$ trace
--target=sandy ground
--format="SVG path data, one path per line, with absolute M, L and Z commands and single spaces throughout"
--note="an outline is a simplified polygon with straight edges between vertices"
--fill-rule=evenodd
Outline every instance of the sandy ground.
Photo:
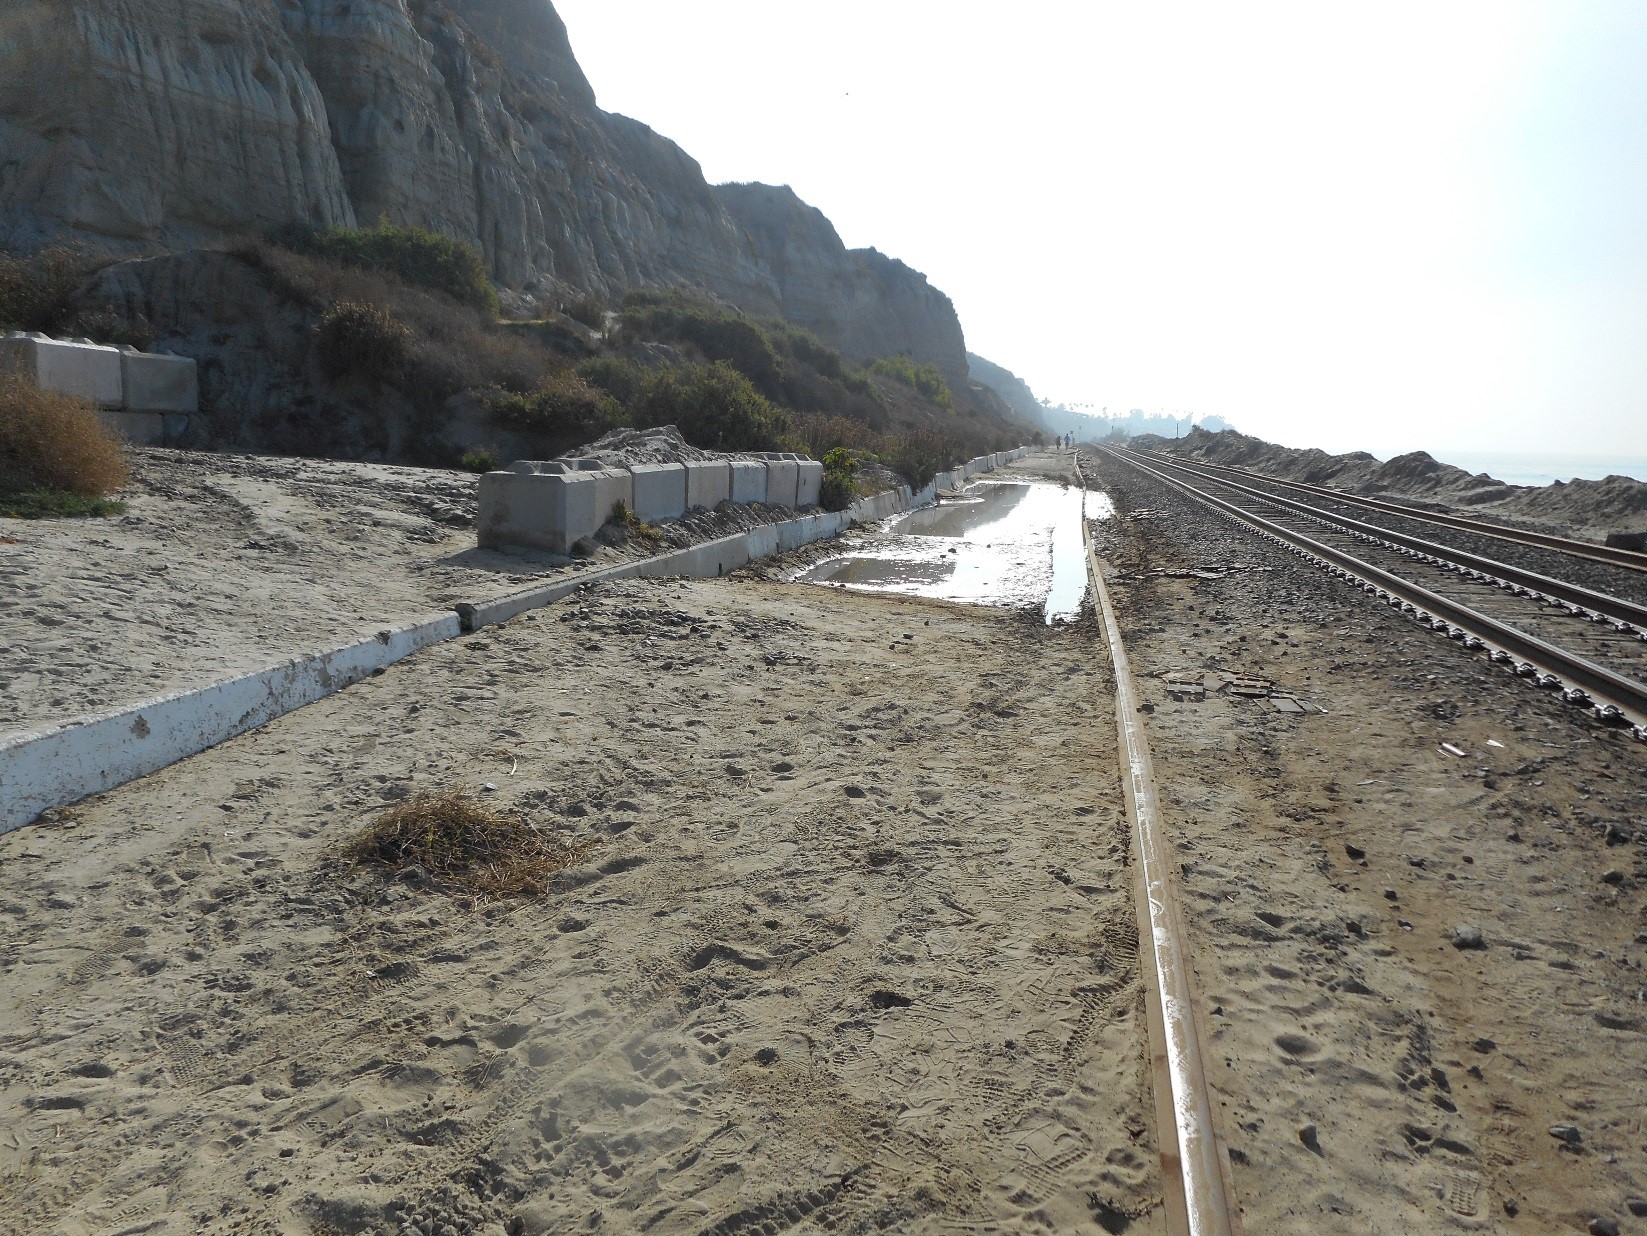
M 1147 723 L 1169 829 L 1180 850 L 1188 925 L 1237 1183 L 1251 1233 L 1647 1232 L 1647 895 L 1647 753 L 1429 633 L 1117 464 L 1093 466 L 1123 514 L 1098 533 L 1117 570 L 1116 599 L 1150 713 Z M 1267 701 L 1180 691 L 1147 674 L 1203 668 L 1266 676 L 1327 713 L 1283 714 Z M 1484 948 L 1456 947 L 1458 927 L 1478 928 Z
M 584 568 L 557 555 L 479 550 L 473 532 L 478 478 L 472 474 L 337 461 L 135 449 L 128 515 L 105 520 L 0 521 L 0 737 L 265 667 L 298 653 L 370 636 L 385 626 L 428 612 L 513 591 L 544 577 Z M 760 519 L 745 512 L 740 520 L 702 514 L 666 525 L 665 547 L 688 544 Z M 589 566 L 660 551 L 637 543 L 603 548 Z
M 654 1233 L 1155 1231 L 1160 1213 L 1126 833 L 1118 796 L 1109 681 L 1091 625 L 1049 631 L 1037 617 L 745 579 L 614 584 L 417 657 L 256 732 L 0 839 L 0 1230 L 10 1233 Z M 339 864 L 339 847 L 383 807 L 415 790 L 465 786 L 594 852 L 546 897 L 479 906 Z

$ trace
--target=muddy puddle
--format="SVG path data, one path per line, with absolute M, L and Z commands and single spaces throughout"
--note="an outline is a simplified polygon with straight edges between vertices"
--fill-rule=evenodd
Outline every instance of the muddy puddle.
M 1057 484 L 984 482 L 970 487 L 956 498 L 909 513 L 872 532 L 855 532 L 841 538 L 841 554 L 819 563 L 798 576 L 797 581 L 869 591 L 906 593 L 965 603 L 1022 608 L 1040 606 L 1048 624 L 1077 618 L 1088 585 L 1081 531 L 1083 496 L 1089 518 L 1109 518 L 1114 509 L 1106 495 Z

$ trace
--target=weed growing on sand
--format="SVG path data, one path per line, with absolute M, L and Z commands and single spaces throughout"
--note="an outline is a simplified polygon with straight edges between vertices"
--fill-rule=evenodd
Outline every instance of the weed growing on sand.
M 104 426 L 92 403 L 42 390 L 18 375 L 0 375 L 0 510 L 28 519 L 62 515 L 112 514 L 124 511 L 124 505 L 104 500 L 127 481 L 128 471 L 123 447 Z
M 482 474 L 498 470 L 500 465 L 496 457 L 490 450 L 483 448 L 475 448 L 463 453 L 459 462 L 461 468 L 468 471 Z
M 584 859 L 596 843 L 562 847 L 544 837 L 522 819 L 493 810 L 460 791 L 419 794 L 383 812 L 348 846 L 347 857 L 357 864 L 382 866 L 398 872 L 414 866 L 422 867 L 436 885 L 451 891 L 491 899 L 538 895 L 548 890 L 549 877 Z
M 107 517 L 127 513 L 128 505 L 120 500 L 69 493 L 60 490 L 38 489 L 12 494 L 0 495 L 0 517 L 31 520 L 53 518 Z
M 632 536 L 646 543 L 655 545 L 662 542 L 662 535 L 656 527 L 642 520 L 638 516 L 622 499 L 614 502 L 610 522 L 621 526 Z

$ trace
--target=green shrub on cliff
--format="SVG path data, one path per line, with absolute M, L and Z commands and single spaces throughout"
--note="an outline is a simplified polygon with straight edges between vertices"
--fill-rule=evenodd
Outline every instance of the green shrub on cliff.
M 947 383 L 937 368 L 930 364 L 918 364 L 907 356 L 901 355 L 874 360 L 869 367 L 871 371 L 899 382 L 911 388 L 924 398 L 946 409 L 953 409 L 953 395 Z
M 372 304 L 345 302 L 334 305 L 324 314 L 315 328 L 316 357 L 323 372 L 333 378 L 356 376 L 390 381 L 399 376 L 407 362 L 414 333 L 388 311 Z
M 784 368 L 783 360 L 773 342 L 759 324 L 744 315 L 678 294 L 655 292 L 630 293 L 623 301 L 621 320 L 626 330 L 641 338 L 694 345 L 710 362 L 727 362 L 748 378 L 769 399 L 777 396 Z
M 559 442 L 585 443 L 623 423 L 623 407 L 607 393 L 591 385 L 576 373 L 564 372 L 546 377 L 535 391 L 524 394 L 496 390 L 487 397 L 488 414 L 494 423 L 515 431 L 541 435 Z
M 21 257 L 0 253 L 0 330 L 34 331 L 49 334 L 62 334 L 76 314 L 76 292 L 80 285 L 101 263 L 72 248 L 58 246 Z
M 487 275 L 481 256 L 469 244 L 423 229 L 381 223 L 372 228 L 359 230 L 289 226 L 274 233 L 270 239 L 281 247 L 312 257 L 331 259 L 356 268 L 387 271 L 409 283 L 440 292 L 495 317 L 500 309 L 499 295 Z
M 635 422 L 640 428 L 675 424 L 687 441 L 700 448 L 720 451 L 777 449 L 788 430 L 788 418 L 756 389 L 746 376 L 727 362 L 720 361 L 710 365 L 688 365 L 651 372 L 633 410 Z
M 577 374 L 591 385 L 601 389 L 626 406 L 631 406 L 637 401 L 645 387 L 648 371 L 636 362 L 618 357 L 602 356 L 588 359 L 577 365 Z

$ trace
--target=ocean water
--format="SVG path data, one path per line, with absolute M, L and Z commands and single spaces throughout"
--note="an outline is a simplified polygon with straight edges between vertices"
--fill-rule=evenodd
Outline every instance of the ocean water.
M 1530 486 L 1544 486 L 1559 480 L 1566 482 L 1577 478 L 1597 480 L 1616 474 L 1647 482 L 1647 459 L 1623 456 L 1576 455 L 1502 452 L 1443 451 L 1431 452 L 1439 461 L 1463 468 L 1472 473 L 1484 472 L 1507 483 Z

